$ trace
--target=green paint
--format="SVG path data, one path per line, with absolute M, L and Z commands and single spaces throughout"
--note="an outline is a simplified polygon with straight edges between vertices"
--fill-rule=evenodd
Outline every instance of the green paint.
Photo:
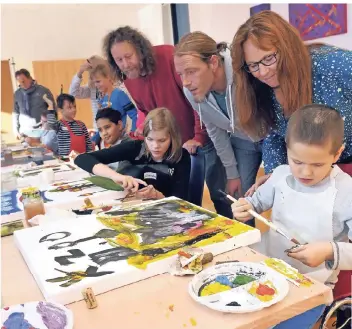
M 252 277 L 247 275 L 237 275 L 233 283 L 235 286 L 239 286 L 244 285 L 253 281 L 255 281 L 255 278 Z

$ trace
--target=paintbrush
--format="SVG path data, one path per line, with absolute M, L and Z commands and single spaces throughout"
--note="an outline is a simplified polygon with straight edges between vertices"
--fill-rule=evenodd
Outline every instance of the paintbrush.
M 290 241 L 297 245 L 301 245 L 297 239 L 293 238 L 291 238 L 279 228 L 277 226 L 267 219 L 253 210 L 251 209 L 248 210 L 248 211 L 252 216 L 268 226 L 281 235 Z M 233 202 L 237 202 L 237 200 L 235 198 L 219 189 L 218 192 L 220 193 L 228 199 Z

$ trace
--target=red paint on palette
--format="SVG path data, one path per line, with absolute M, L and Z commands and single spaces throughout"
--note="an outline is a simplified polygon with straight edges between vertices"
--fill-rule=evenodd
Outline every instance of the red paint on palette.
M 256 291 L 257 294 L 262 296 L 269 295 L 273 295 L 275 294 L 275 290 L 272 288 L 266 285 L 263 285 L 259 283 L 259 285 Z

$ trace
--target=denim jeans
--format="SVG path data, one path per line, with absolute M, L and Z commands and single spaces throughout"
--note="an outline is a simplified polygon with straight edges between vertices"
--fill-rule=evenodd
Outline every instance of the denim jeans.
M 200 152 L 204 153 L 206 162 L 206 182 L 215 208 L 218 214 L 231 218 L 233 217 L 230 204 L 227 200 L 226 201 L 218 191 L 218 189 L 225 191 L 227 181 L 225 168 L 217 154 L 214 146 L 211 141 L 200 150 Z M 262 160 L 261 143 L 254 143 L 232 136 L 230 138 L 232 149 L 228 152 L 234 152 L 237 162 L 237 166 L 241 180 L 242 190 L 242 195 L 235 195 L 235 197 L 243 196 L 244 193 L 254 184 L 258 170 Z M 245 223 L 254 227 L 254 219 Z
M 321 305 L 314 308 L 296 316 L 280 323 L 272 328 L 275 329 L 309 329 L 313 328 L 316 323 L 319 319 L 320 317 L 323 313 L 326 306 L 327 305 Z

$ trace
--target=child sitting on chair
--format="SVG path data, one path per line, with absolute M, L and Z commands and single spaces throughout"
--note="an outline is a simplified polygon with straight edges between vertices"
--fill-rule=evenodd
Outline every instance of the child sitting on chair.
M 100 110 L 99 110 L 95 118 L 99 134 L 99 136 L 96 142 L 99 149 L 103 149 L 112 147 L 117 145 L 122 144 L 131 140 L 127 134 L 125 134 L 120 112 L 115 110 L 111 108 L 105 108 Z M 129 161 L 118 161 L 109 164 L 108 166 L 112 169 L 116 170 L 121 168 L 129 164 Z
M 62 116 L 61 120 L 57 121 L 52 105 L 52 102 L 48 103 L 48 110 L 49 112 L 47 116 L 49 126 L 56 131 L 58 142 L 58 155 L 63 156 L 67 156 L 71 153 L 75 152 L 80 154 L 92 151 L 92 143 L 90 139 L 86 125 L 82 122 L 74 119 L 76 114 L 76 109 L 75 98 L 68 94 L 62 93 L 57 98 L 57 106 L 61 112 Z
M 286 136 L 288 164 L 277 167 L 267 182 L 260 186 L 254 195 L 240 200 L 232 205 L 233 214 L 236 219 L 244 222 L 252 217 L 247 210 L 252 209 L 259 213 L 272 209 L 272 219 L 273 223 L 304 245 L 288 250 L 294 245 L 273 230 L 263 235 L 262 242 L 258 245 L 258 249 L 267 256 L 282 259 L 303 273 L 308 273 L 312 277 L 333 287 L 336 282 L 339 271 L 352 269 L 352 244 L 348 243 L 348 237 L 352 240 L 352 178 L 334 164 L 339 158 L 344 148 L 344 121 L 336 110 L 324 105 L 312 104 L 304 107 L 293 114 L 289 121 Z M 274 328 L 295 328 L 306 329 L 312 326 L 302 326 L 300 322 L 292 322 L 298 316 L 289 320 L 290 326 L 281 327 L 280 324 Z
M 41 115 L 41 120 L 40 124 L 41 128 L 43 131 L 40 137 L 37 138 L 25 136 L 25 142 L 30 146 L 43 146 L 50 150 L 55 154 L 59 153 L 58 152 L 58 145 L 57 136 L 55 131 L 51 129 L 47 121 L 47 116 L 49 112 L 48 110 L 44 110 Z M 53 107 L 52 101 L 48 98 L 46 94 L 42 96 L 44 100 L 48 105 L 49 103 Z M 56 111 L 55 113 L 54 112 L 55 116 L 57 115 Z

